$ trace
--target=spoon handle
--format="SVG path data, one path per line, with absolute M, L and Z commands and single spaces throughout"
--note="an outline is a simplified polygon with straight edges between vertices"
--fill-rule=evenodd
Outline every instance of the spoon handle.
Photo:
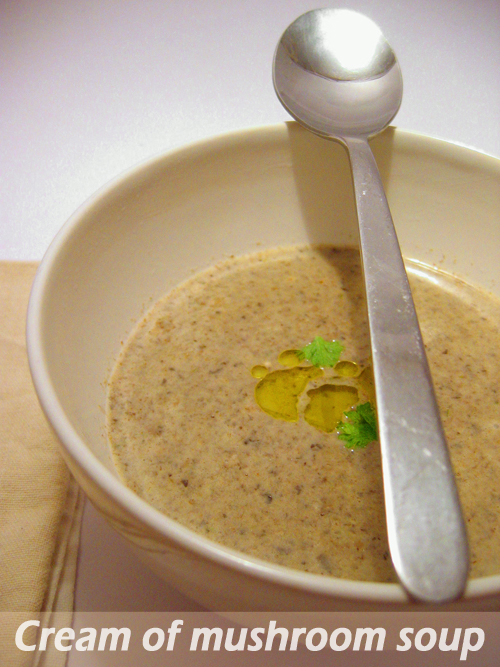
M 359 222 L 360 244 L 365 284 L 375 383 L 389 545 L 394 566 L 402 584 L 412 596 L 421 601 L 441 602 L 459 597 L 464 590 L 468 568 L 468 545 L 457 490 L 430 373 L 409 284 L 391 215 L 376 162 L 366 139 L 348 138 L 343 140 L 349 150 Z

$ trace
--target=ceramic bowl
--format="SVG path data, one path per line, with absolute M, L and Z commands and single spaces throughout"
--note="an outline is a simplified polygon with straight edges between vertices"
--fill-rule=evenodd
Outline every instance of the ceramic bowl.
M 67 465 L 93 504 L 153 569 L 185 594 L 209 608 L 221 610 L 361 610 L 418 609 L 399 585 L 349 581 L 309 574 L 266 563 L 220 546 L 157 512 L 122 483 L 114 470 L 105 429 L 105 386 L 122 342 L 150 305 L 178 282 L 223 258 L 275 246 L 302 243 L 357 244 L 357 230 L 348 158 L 341 145 L 314 137 L 293 122 L 227 134 L 176 150 L 147 161 L 106 186 L 77 211 L 57 235 L 41 264 L 30 297 L 27 333 L 30 368 L 41 405 L 59 440 Z M 500 160 L 449 143 L 390 128 L 371 142 L 385 185 L 404 255 L 455 273 L 500 295 Z M 445 608 L 458 610 L 498 608 L 500 601 L 500 575 L 469 582 L 464 597 Z

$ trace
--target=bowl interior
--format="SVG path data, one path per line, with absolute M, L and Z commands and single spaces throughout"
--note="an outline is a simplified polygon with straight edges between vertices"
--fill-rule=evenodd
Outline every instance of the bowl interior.
M 293 122 L 280 125 L 234 133 L 186 147 L 145 163 L 103 189 L 75 214 L 55 239 L 41 267 L 32 295 L 31 319 L 37 323 L 28 334 L 38 342 L 32 346 L 31 363 L 41 401 L 54 426 L 53 414 L 64 414 L 68 424 L 106 471 L 116 478 L 105 433 L 105 406 L 106 382 L 122 343 L 143 313 L 171 287 L 199 270 L 224 258 L 274 246 L 307 242 L 352 245 L 357 243 L 357 231 L 348 158 L 342 146 L 311 135 Z M 450 144 L 390 128 L 372 141 L 404 255 L 457 274 L 500 295 L 500 264 L 496 255 L 500 242 L 499 160 Z

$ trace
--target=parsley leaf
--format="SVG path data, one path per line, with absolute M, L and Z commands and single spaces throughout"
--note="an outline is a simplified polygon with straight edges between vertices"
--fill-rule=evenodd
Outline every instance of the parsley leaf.
M 338 437 L 346 443 L 345 446 L 352 449 L 365 447 L 370 443 L 378 439 L 376 416 L 374 408 L 370 401 L 359 405 L 354 409 L 344 413 L 347 421 L 340 421 L 337 426 Z
M 300 360 L 306 359 L 315 366 L 320 367 L 332 367 L 336 365 L 344 348 L 340 342 L 336 341 L 327 341 L 318 335 L 314 340 L 302 349 L 298 351 L 297 355 Z

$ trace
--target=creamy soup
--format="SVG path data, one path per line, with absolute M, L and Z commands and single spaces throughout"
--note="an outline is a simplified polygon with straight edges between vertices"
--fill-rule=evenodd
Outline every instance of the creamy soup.
M 359 372 L 370 373 L 370 351 L 359 257 L 357 250 L 302 246 L 272 250 L 228 260 L 189 279 L 157 302 L 135 329 L 124 347 L 108 384 L 108 433 L 117 469 L 127 485 L 157 509 L 195 531 L 226 546 L 281 565 L 330 576 L 384 582 L 396 580 L 389 555 L 385 523 L 380 453 L 376 440 L 362 449 L 350 449 L 332 428 L 329 432 L 305 419 L 315 391 L 327 384 L 351 387 L 353 404 L 371 400 L 370 382 L 361 383 Z M 500 305 L 498 300 L 444 273 L 408 261 L 407 265 L 469 534 L 472 578 L 500 573 L 500 429 L 499 425 L 500 351 Z M 317 336 L 343 343 L 344 373 L 329 369 L 320 374 L 306 360 L 297 367 L 313 370 L 295 393 L 296 415 L 273 415 L 257 404 L 256 387 L 268 373 L 283 369 L 283 351 L 301 349 Z

